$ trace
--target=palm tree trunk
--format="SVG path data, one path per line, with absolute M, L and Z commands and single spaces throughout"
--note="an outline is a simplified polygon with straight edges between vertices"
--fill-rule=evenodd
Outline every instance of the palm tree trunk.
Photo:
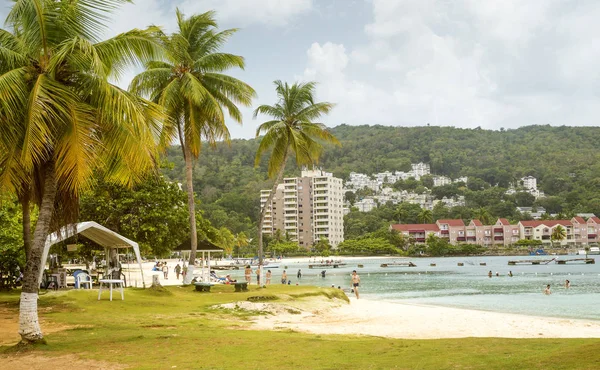
M 190 227 L 190 239 L 191 249 L 190 258 L 188 264 L 188 270 L 184 279 L 183 280 L 183 285 L 189 285 L 193 277 L 197 248 L 197 233 L 195 213 L 195 203 L 193 185 L 193 166 L 191 152 L 188 145 L 183 146 L 184 154 L 186 173 L 186 189 L 188 197 L 188 203 Z
M 25 269 L 20 304 L 19 327 L 19 333 L 24 343 L 31 343 L 43 341 L 43 335 L 39 324 L 37 306 L 40 272 L 43 267 L 41 264 L 42 254 L 48 234 L 53 213 L 57 189 L 54 163 L 50 162 L 45 169 L 43 194 L 37 223 L 35 228 L 30 256 L 27 261 Z
M 31 230 L 30 207 L 30 193 L 28 188 L 22 196 L 20 200 L 22 208 L 22 225 L 23 239 L 26 256 L 26 262 L 29 261 L 31 252 Z
M 276 191 L 278 185 L 282 180 L 288 157 L 288 153 L 286 150 L 286 154 L 283 159 L 282 164 L 265 205 L 261 211 L 258 228 L 258 244 L 259 264 L 261 276 L 261 281 L 265 282 L 263 276 L 264 273 L 263 264 L 263 234 L 262 230 L 265 216 L 266 216 L 267 207 L 272 201 L 275 195 Z

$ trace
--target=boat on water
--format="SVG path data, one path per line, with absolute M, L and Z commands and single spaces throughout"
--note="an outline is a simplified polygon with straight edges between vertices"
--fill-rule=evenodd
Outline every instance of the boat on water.
M 340 261 L 327 261 L 323 263 L 316 263 L 310 264 L 308 265 L 309 269 L 318 268 L 337 268 L 348 265 L 347 264 L 347 263 Z
M 579 250 L 577 254 L 580 255 L 600 255 L 600 247 L 590 247 L 588 251 L 586 252 L 587 251 L 583 249 Z

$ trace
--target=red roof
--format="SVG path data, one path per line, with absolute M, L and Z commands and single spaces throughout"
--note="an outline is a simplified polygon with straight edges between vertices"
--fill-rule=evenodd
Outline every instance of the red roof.
M 483 226 L 482 222 L 479 220 L 475 219 L 471 221 L 472 224 L 476 226 Z
M 520 221 L 520 224 L 526 227 L 537 227 L 542 225 L 545 226 L 549 227 L 553 227 L 560 224 L 560 225 L 565 226 L 572 226 L 572 225 L 571 221 L 567 220 L 543 220 L 537 221 Z
M 588 218 L 588 222 L 590 220 L 592 220 L 596 223 L 600 223 L 600 218 L 599 218 L 595 216 L 593 218 L 592 216 L 589 220 Z
M 438 220 L 437 223 L 438 225 L 443 224 L 447 224 L 451 227 L 464 227 L 465 225 L 462 219 L 441 219 L 443 220 Z
M 509 221 L 505 218 L 500 218 L 499 217 L 498 222 L 500 222 L 500 224 L 505 225 L 510 225 Z
M 574 219 L 577 223 L 581 224 L 585 224 L 586 222 L 584 218 L 579 216 L 575 216 L 577 217 L 574 217 Z
M 438 225 L 434 224 L 393 224 L 392 227 L 395 230 L 403 232 L 408 232 L 418 230 L 422 230 L 432 232 L 439 232 L 439 228 Z

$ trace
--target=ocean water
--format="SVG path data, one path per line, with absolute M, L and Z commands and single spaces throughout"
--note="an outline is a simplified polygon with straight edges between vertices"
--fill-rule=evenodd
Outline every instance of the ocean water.
M 344 267 L 326 269 L 325 279 L 320 274 L 323 269 L 308 269 L 308 261 L 295 261 L 291 259 L 280 264 L 280 268 L 272 269 L 273 275 L 272 283 L 280 283 L 282 270 L 287 266 L 287 272 L 292 284 L 341 287 L 350 294 L 350 277 L 352 270 L 356 269 L 361 278 L 360 293 L 362 297 L 375 300 L 433 305 L 540 316 L 600 320 L 600 259 L 596 255 L 597 264 L 589 265 L 578 263 L 560 265 L 553 263 L 538 265 L 508 265 L 508 260 L 539 259 L 550 259 L 555 256 L 520 257 L 464 257 L 397 259 L 390 258 L 372 259 L 347 259 Z M 418 267 L 379 267 L 392 261 L 411 261 Z M 548 296 L 543 294 L 546 285 L 550 283 L 552 294 Z M 243 271 L 233 271 L 232 275 L 243 279 Z M 572 286 L 567 290 L 564 284 L 566 279 L 570 280 Z M 580 256 L 559 256 L 560 259 L 575 258 Z M 296 277 L 299 268 L 302 272 L 302 279 Z M 493 275 L 492 279 L 487 276 L 490 270 Z M 457 266 L 460 261 L 465 266 Z M 514 276 L 508 276 L 510 270 Z M 359 268 L 358 263 L 365 267 Z M 432 268 L 431 263 L 437 264 Z M 486 266 L 479 265 L 486 262 Z

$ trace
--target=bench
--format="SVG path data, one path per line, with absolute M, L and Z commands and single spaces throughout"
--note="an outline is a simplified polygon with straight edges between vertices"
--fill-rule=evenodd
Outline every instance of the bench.
M 233 284 L 235 288 L 235 292 L 249 291 L 248 290 L 248 283 L 246 282 L 235 282 Z
M 201 292 L 210 292 L 211 286 L 214 284 L 202 282 L 196 282 L 195 284 L 194 282 L 195 288 L 195 290 Z

